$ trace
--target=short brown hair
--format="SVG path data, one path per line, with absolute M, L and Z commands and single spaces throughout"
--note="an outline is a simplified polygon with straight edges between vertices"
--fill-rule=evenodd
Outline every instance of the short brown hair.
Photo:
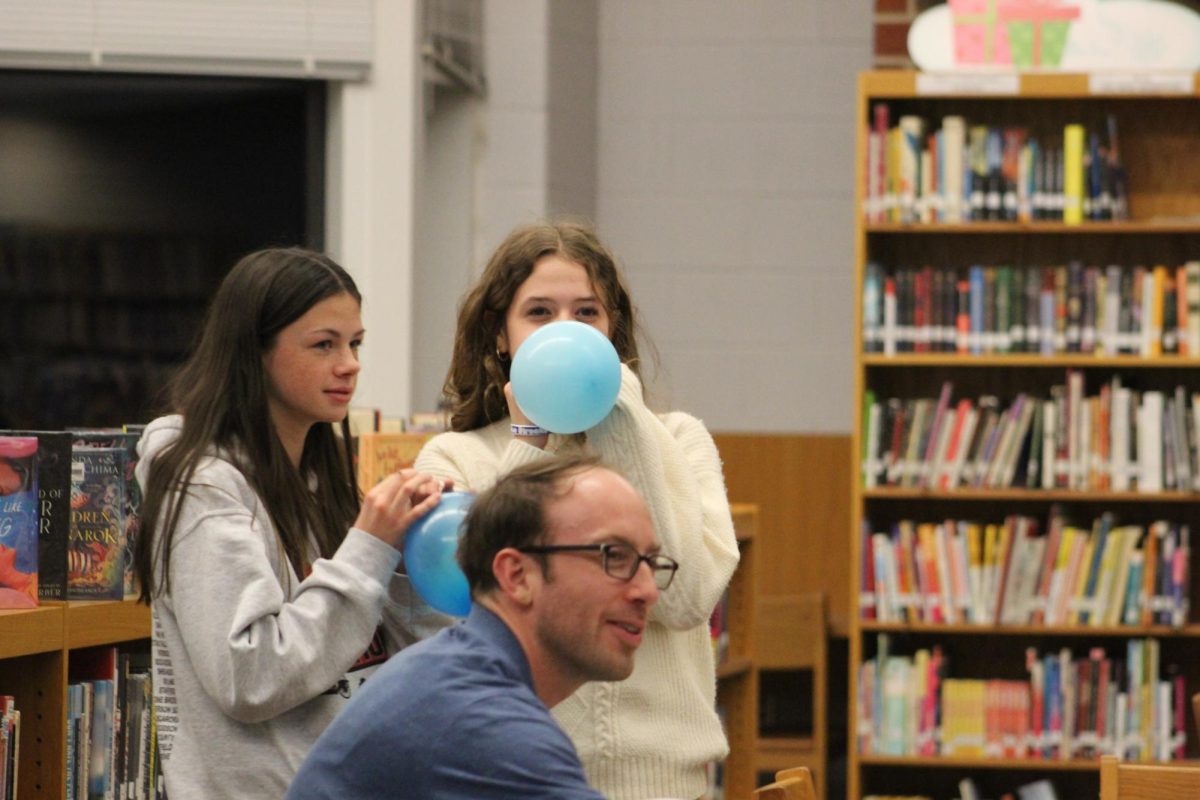
M 591 455 L 571 455 L 543 460 L 516 468 L 475 499 L 468 512 L 456 556 L 474 596 L 498 588 L 492 567 L 495 556 L 501 549 L 522 547 L 542 543 L 546 533 L 546 510 L 550 501 L 564 495 L 570 488 L 564 485 L 571 478 L 600 464 L 598 457 Z

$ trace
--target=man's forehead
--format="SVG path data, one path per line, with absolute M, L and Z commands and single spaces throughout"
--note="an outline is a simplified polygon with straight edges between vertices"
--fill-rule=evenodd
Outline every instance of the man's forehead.
M 580 542 L 603 541 L 624 541 L 639 547 L 644 547 L 654 542 L 653 528 L 649 513 L 641 498 L 628 482 L 612 471 L 601 468 L 593 468 L 586 473 L 575 477 L 569 490 L 555 499 L 547 509 L 547 532 L 552 538 L 569 537 Z

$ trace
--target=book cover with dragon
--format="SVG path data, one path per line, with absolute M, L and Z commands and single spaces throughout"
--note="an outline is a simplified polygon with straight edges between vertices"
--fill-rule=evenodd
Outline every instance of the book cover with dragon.
M 124 448 L 85 447 L 75 446 L 72 451 L 70 528 L 68 546 L 68 599 L 122 599 L 124 595 L 124 580 L 126 559 L 125 510 L 127 484 L 125 476 L 127 456 Z
M 125 598 L 135 598 L 139 593 L 133 568 L 133 551 L 140 525 L 141 490 L 134 473 L 138 461 L 137 444 L 145 425 L 126 425 L 121 429 L 112 428 L 74 429 L 70 431 L 76 447 L 98 447 L 119 448 L 125 451 L 124 471 L 125 485 L 123 516 L 125 550 L 125 574 L 123 580 Z

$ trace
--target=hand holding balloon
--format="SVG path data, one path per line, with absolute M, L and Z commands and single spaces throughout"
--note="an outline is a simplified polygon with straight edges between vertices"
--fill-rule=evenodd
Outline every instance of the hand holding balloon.
M 440 481 L 427 474 L 411 469 L 403 469 L 386 477 L 366 492 L 354 526 L 391 545 L 398 547 L 404 532 L 417 520 L 437 505 L 443 491 L 450 491 L 453 487 L 453 483 Z
M 597 329 L 576 321 L 546 323 L 523 342 L 513 358 L 510 379 L 516 402 L 532 422 L 551 432 L 562 434 L 578 433 L 593 427 L 607 416 L 616 401 L 621 379 L 619 355 L 607 337 Z
M 449 492 L 442 495 L 438 505 L 411 526 L 406 536 L 403 551 L 404 567 L 418 595 L 434 609 L 453 616 L 464 617 L 468 615 L 471 605 L 469 586 L 456 560 L 456 554 L 463 521 L 474 498 L 473 493 Z

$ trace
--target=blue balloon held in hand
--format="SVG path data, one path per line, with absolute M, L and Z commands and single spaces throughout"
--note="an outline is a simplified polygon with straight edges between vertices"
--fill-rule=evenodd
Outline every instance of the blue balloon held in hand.
M 617 352 L 606 336 L 594 327 L 575 321 L 560 321 L 544 325 L 529 336 L 518 348 L 511 366 L 510 379 L 517 404 L 532 422 L 549 431 L 561 434 L 573 434 L 592 428 L 609 414 L 617 398 L 621 380 L 620 361 Z
M 468 583 L 457 562 L 456 555 L 462 524 L 474 499 L 474 494 L 462 492 L 449 492 L 442 495 L 438 505 L 411 526 L 406 534 L 403 551 L 404 567 L 416 592 L 430 606 L 443 613 L 465 618 L 472 607 Z

